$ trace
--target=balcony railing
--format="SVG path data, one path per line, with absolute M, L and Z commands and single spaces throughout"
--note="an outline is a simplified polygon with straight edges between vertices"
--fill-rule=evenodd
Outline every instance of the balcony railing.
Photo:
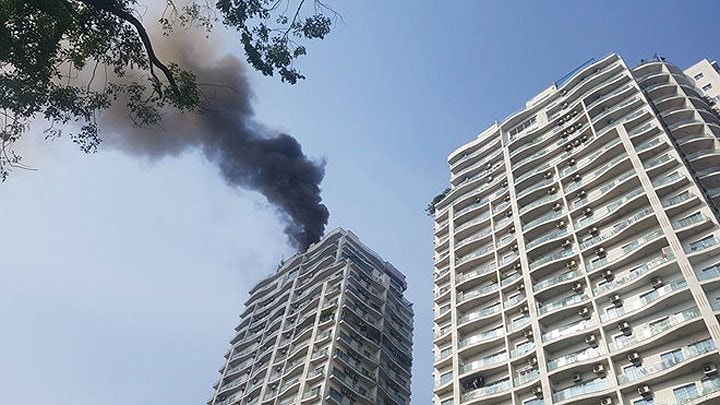
M 708 339 L 683 348 L 679 353 L 674 352 L 672 357 L 667 357 L 657 362 L 649 364 L 644 364 L 640 367 L 629 368 L 630 372 L 618 376 L 618 382 L 621 384 L 627 384 L 661 372 L 695 357 L 697 357 L 715 349 L 715 344 L 712 339 Z
M 578 271 L 569 271 L 571 272 L 564 273 L 560 275 L 552 277 L 534 284 L 533 285 L 533 291 L 535 292 L 540 290 L 551 285 L 575 278 L 583 274 Z
M 637 327 L 632 327 L 632 336 L 624 336 L 609 344 L 611 351 L 619 350 L 632 345 L 637 344 L 650 339 L 687 321 L 698 318 L 700 315 L 698 308 L 691 308 L 684 311 L 673 314 L 666 319 L 660 322 L 649 324 L 651 323 L 644 324 Z
M 461 403 L 465 403 L 470 401 L 499 393 L 510 390 L 512 386 L 510 379 L 506 379 L 501 381 L 488 385 L 466 393 L 462 394 L 461 399 Z
M 495 305 L 495 306 L 472 312 L 464 315 L 458 318 L 458 324 L 460 324 L 474 320 L 494 314 L 500 312 L 502 308 L 499 303 Z
M 553 403 L 565 401 L 569 399 L 588 394 L 591 394 L 609 389 L 610 385 L 607 379 L 603 378 L 599 378 L 582 384 L 572 386 L 559 391 L 552 394 Z
M 482 256 L 494 250 L 493 246 L 489 245 L 479 249 L 472 253 L 459 258 L 456 261 L 456 266 L 458 266 L 469 261 Z
M 645 208 L 622 221 L 613 225 L 612 229 L 608 232 L 604 232 L 596 237 L 594 237 L 581 243 L 580 245 L 581 251 L 587 248 L 610 238 L 627 228 L 641 219 L 649 216 L 654 212 L 652 208 Z
M 459 345 L 460 349 L 474 344 L 480 342 L 504 335 L 503 328 L 499 328 L 493 330 L 477 334 L 460 340 Z
M 649 232 L 618 250 L 612 251 L 604 258 L 588 264 L 588 269 L 593 270 L 597 269 L 608 263 L 610 263 L 617 259 L 626 258 L 632 252 L 637 250 L 651 241 L 663 235 L 663 233 L 660 229 L 656 229 Z
M 479 267 L 472 271 L 464 274 L 458 275 L 457 280 L 457 284 L 468 279 L 486 274 L 494 271 L 497 267 L 494 262 L 490 264 Z
M 574 255 L 577 253 L 574 249 L 564 249 L 541 257 L 531 262 L 529 266 L 531 270 L 535 269 L 549 262 L 550 262 Z
M 460 372 L 465 373 L 480 369 L 489 367 L 505 361 L 509 358 L 507 353 L 503 352 L 503 353 L 496 355 L 484 358 L 480 360 L 469 363 L 468 364 L 460 365 Z
M 592 172 L 582 177 L 582 179 L 578 181 L 574 181 L 568 184 L 564 187 L 565 193 L 570 192 L 576 189 L 581 186 L 589 183 L 595 179 L 599 177 L 608 169 L 618 163 L 618 162 L 627 158 L 627 155 L 623 153 L 615 157 L 603 165 L 596 169 Z
M 529 372 L 523 374 L 514 379 L 514 384 L 515 386 L 519 386 L 527 383 L 534 380 L 538 379 L 540 375 L 540 371 L 536 369 Z
M 566 365 L 573 364 L 598 357 L 603 353 L 599 348 L 589 348 L 573 353 L 548 361 L 547 365 L 548 371 L 550 371 L 562 367 Z
M 533 240 L 526 244 L 526 249 L 529 250 L 545 242 L 546 241 L 561 237 L 569 234 L 565 228 L 560 230 L 554 230 L 547 233 L 540 237 Z
M 578 322 L 560 327 L 547 332 L 542 334 L 542 341 L 546 342 L 557 339 L 577 333 L 593 327 L 597 324 L 595 321 L 589 320 L 583 320 Z
M 592 291 L 596 294 L 594 295 L 599 295 L 605 292 L 613 290 L 623 285 L 627 284 L 640 277 L 652 269 L 674 259 L 674 253 L 668 248 L 666 248 L 661 255 L 649 260 L 647 263 L 632 270 L 623 276 L 616 278 L 612 281 L 599 286 Z
M 466 292 L 458 292 L 457 299 L 458 302 L 462 302 L 483 294 L 496 290 L 498 287 L 498 283 L 492 283 L 494 284 L 487 285 L 477 289 Z
M 622 306 L 618 308 L 613 308 L 600 317 L 603 322 L 614 319 L 648 305 L 673 292 L 681 289 L 687 287 L 687 282 L 684 280 L 680 280 L 654 290 L 648 294 L 641 298 L 638 296 L 626 299 L 623 299 Z
M 554 310 L 575 304 L 585 301 L 588 297 L 585 295 L 571 295 L 573 296 L 566 297 L 560 300 L 555 301 L 545 305 L 539 306 L 538 310 L 538 314 L 541 315 Z
M 528 230 L 536 225 L 565 215 L 564 211 L 552 211 L 546 214 L 545 214 L 538 218 L 523 225 L 523 230 Z
M 675 403 L 679 405 L 685 404 L 693 401 L 699 398 L 710 395 L 716 393 L 720 391 L 720 378 L 714 378 L 712 379 L 695 382 L 696 389 L 694 393 L 691 394 L 686 392 L 682 395 L 676 395 L 675 399 Z

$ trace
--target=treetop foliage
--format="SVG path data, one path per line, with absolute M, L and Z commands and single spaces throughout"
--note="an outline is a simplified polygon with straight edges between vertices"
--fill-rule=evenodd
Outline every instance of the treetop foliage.
M 170 107 L 185 111 L 202 112 L 204 99 L 193 72 L 172 61 L 160 61 L 139 11 L 148 5 L 134 0 L 0 0 L 0 179 L 4 180 L 12 167 L 22 167 L 21 158 L 13 149 L 13 144 L 26 133 L 32 120 L 41 117 L 51 124 L 45 131 L 47 138 L 57 137 L 65 130 L 83 152 L 94 153 L 101 141 L 98 114 L 116 103 L 122 103 L 132 124 L 142 126 L 159 125 L 162 108 Z M 209 31 L 218 23 L 237 30 L 248 64 L 268 76 L 279 75 L 282 81 L 294 84 L 305 77 L 294 66 L 295 60 L 307 53 L 302 41 L 325 38 L 340 15 L 320 0 L 219 0 L 215 3 L 204 0 L 188 0 L 181 5 L 172 0 L 163 0 L 164 10 L 159 21 L 165 36 L 172 37 L 174 29 L 202 28 Z M 71 122 L 78 127 L 78 131 L 68 131 L 65 126 Z

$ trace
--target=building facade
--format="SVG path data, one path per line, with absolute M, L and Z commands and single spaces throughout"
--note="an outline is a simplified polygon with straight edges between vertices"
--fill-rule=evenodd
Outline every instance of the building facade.
M 451 186 L 435 206 L 434 335 L 434 404 L 503 404 L 530 405 L 546 404 L 631 405 L 720 403 L 720 355 L 717 348 L 720 341 L 720 232 L 717 211 L 720 200 L 720 121 L 693 80 L 672 64 L 653 59 L 631 69 L 615 54 L 589 61 L 529 101 L 522 110 L 495 124 L 449 156 Z
M 409 404 L 412 356 L 413 306 L 402 296 L 406 286 L 405 277 L 390 264 L 362 244 L 353 233 L 337 228 L 307 250 L 284 262 L 273 275 L 263 280 L 251 291 L 226 358 L 208 405 L 257 404 L 289 405 L 297 404 Z
M 685 69 L 684 73 L 693 79 L 695 86 L 704 97 L 708 104 L 712 106 L 716 111 L 720 111 L 720 67 L 716 61 L 711 61 L 704 59 L 689 68 Z

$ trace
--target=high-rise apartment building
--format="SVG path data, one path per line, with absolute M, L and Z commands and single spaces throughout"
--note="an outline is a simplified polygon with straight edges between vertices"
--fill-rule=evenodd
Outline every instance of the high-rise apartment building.
M 717 211 L 720 201 L 720 121 L 690 77 L 662 59 L 647 61 L 632 69 L 615 54 L 586 63 L 529 101 L 523 109 L 491 127 L 449 156 L 451 186 L 435 207 L 434 404 L 504 404 L 527 405 L 550 404 L 627 405 L 720 403 L 720 355 L 717 348 L 720 341 L 720 233 Z
M 390 264 L 362 244 L 353 233 L 337 228 L 303 253 L 286 260 L 273 275 L 263 280 L 252 290 L 229 350 L 208 405 L 257 404 L 409 404 L 412 356 L 413 306 L 402 296 L 406 286 L 405 277 Z
M 685 69 L 684 73 L 693 79 L 695 86 L 704 97 L 708 104 L 712 106 L 716 111 L 720 111 L 720 67 L 716 61 L 710 61 L 704 59 L 689 68 Z

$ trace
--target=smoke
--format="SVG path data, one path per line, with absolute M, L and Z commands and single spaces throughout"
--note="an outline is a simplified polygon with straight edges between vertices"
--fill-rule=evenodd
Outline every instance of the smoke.
M 166 111 L 161 127 L 145 128 L 131 128 L 126 111 L 119 105 L 101 116 L 101 124 L 106 132 L 105 144 L 131 154 L 156 159 L 179 154 L 189 149 L 198 150 L 219 169 L 220 173 L 230 186 L 258 191 L 275 207 L 280 218 L 285 224 L 285 232 L 294 248 L 304 250 L 322 237 L 330 213 L 321 201 L 320 184 L 324 176 L 325 161 L 316 162 L 305 155 L 299 142 L 289 134 L 275 133 L 255 120 L 251 102 L 253 95 L 246 78 L 244 64 L 232 55 L 218 56 L 210 50 L 219 45 L 201 34 L 196 35 L 191 32 L 175 33 L 170 40 L 166 39 L 158 43 L 157 51 L 167 61 L 177 61 L 182 67 L 195 73 L 209 104 L 209 110 L 202 114 L 182 114 L 176 111 Z

